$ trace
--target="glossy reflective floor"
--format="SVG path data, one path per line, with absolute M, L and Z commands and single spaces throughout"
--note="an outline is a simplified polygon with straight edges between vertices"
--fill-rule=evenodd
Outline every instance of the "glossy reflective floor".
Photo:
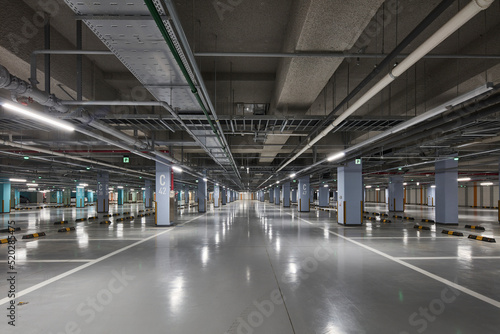
M 185 209 L 176 219 L 178 227 L 154 228 L 152 216 L 107 225 L 99 224 L 104 219 L 75 223 L 75 219 L 95 215 L 94 206 L 83 209 L 44 209 L 1 216 L 0 228 L 6 228 L 8 219 L 14 219 L 22 230 L 18 232 L 16 276 L 17 303 L 25 302 L 16 309 L 16 327 L 7 326 L 8 283 L 3 277 L 0 282 L 0 333 L 194 333 L 221 334 L 256 333 L 277 334 L 281 333 L 326 334 L 349 333 L 498 333 L 500 326 L 500 244 L 467 239 L 469 233 L 500 238 L 497 210 L 460 208 L 460 226 L 451 229 L 464 232 L 464 238 L 441 234 L 442 227 L 419 222 L 423 218 L 434 219 L 434 208 L 407 206 L 405 216 L 415 217 L 415 221 L 392 220 L 391 224 L 367 220 L 363 226 L 346 228 L 335 223 L 334 212 L 315 211 L 299 214 L 293 209 L 285 209 L 273 204 L 250 201 L 237 201 L 202 215 Z M 0 245 L 1 259 L 0 276 L 7 277 L 7 245 Z M 69 226 L 76 226 L 76 231 L 58 233 L 54 221 L 69 219 Z M 129 211 L 136 217 L 141 204 L 110 208 L 117 212 Z M 465 224 L 480 224 L 486 228 L 485 232 L 471 232 L 463 228 Z M 32 240 L 21 240 L 21 235 L 43 231 L 48 235 Z M 366 211 L 385 212 L 385 206 L 367 205 Z M 414 223 L 430 226 L 431 231 L 420 231 L 413 228 Z

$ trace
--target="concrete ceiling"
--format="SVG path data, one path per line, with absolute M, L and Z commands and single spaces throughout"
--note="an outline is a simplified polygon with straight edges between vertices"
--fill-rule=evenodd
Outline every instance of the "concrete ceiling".
M 190 1 L 173 1 L 183 30 L 193 53 L 208 93 L 205 98 L 211 100 L 237 169 L 242 171 L 241 178 L 230 168 L 217 164 L 214 155 L 218 143 L 209 137 L 211 130 L 204 115 L 196 108 L 180 109 L 178 113 L 182 123 L 163 108 L 140 106 L 103 106 L 86 108 L 91 115 L 108 127 L 148 144 L 148 149 L 166 151 L 181 163 L 200 172 L 206 170 L 211 179 L 239 189 L 257 189 L 272 174 L 274 181 L 323 159 L 331 153 L 361 142 L 435 106 L 489 82 L 500 84 L 500 58 L 490 56 L 500 56 L 500 5 L 498 1 L 439 45 L 431 54 L 452 55 L 486 55 L 491 57 L 423 59 L 364 105 L 335 131 L 324 138 L 278 174 L 274 175 L 279 166 L 307 142 L 309 133 L 325 128 L 322 121 L 382 60 L 416 26 L 441 2 L 436 0 L 426 1 L 366 0 L 351 2 L 337 0 L 217 1 L 194 0 Z M 386 183 L 386 172 L 424 160 L 430 162 L 424 166 L 406 168 L 404 172 L 415 179 L 415 175 L 432 172 L 434 157 L 454 153 L 465 156 L 460 163 L 461 173 L 497 173 L 500 152 L 494 151 L 483 156 L 484 151 L 494 149 L 500 134 L 497 112 L 471 112 L 470 108 L 462 113 L 468 117 L 453 118 L 454 128 L 444 119 L 429 121 L 429 126 L 434 132 L 417 137 L 409 131 L 359 151 L 356 156 L 363 157 L 368 181 L 382 184 Z M 26 81 L 30 78 L 30 59 L 32 51 L 44 49 L 44 28 L 36 13 L 44 12 L 50 17 L 52 49 L 76 49 L 76 26 L 75 11 L 67 5 L 73 1 L 51 0 L 46 2 L 25 1 L 7 2 L 0 14 L 0 63 L 14 75 Z M 94 137 L 118 138 L 90 126 L 79 110 L 69 115 L 55 115 L 93 132 L 94 139 L 80 133 L 67 135 L 23 118 L 14 117 L 5 111 L 0 112 L 0 131 L 5 140 L 49 150 L 62 150 L 97 161 L 120 165 L 123 150 Z M 116 100 L 145 102 L 155 100 L 153 89 L 144 86 L 118 56 L 83 56 L 83 99 L 91 101 Z M 70 165 L 71 158 L 63 159 L 40 153 L 38 161 L 20 159 L 29 151 L 0 146 L 0 155 L 5 173 L 44 173 L 65 184 L 76 178 L 92 180 L 96 176 L 82 165 Z M 76 98 L 76 56 L 52 55 L 51 60 L 51 92 L 64 101 Z M 142 0 L 131 1 L 131 5 L 114 12 L 99 12 L 99 1 L 80 1 L 89 11 L 102 15 L 119 15 L 115 18 L 107 17 L 106 22 L 136 20 L 123 16 L 141 13 L 145 25 L 153 23 Z M 457 0 L 416 38 L 402 53 L 409 54 L 470 1 Z M 361 57 L 242 57 L 225 53 L 355 53 Z M 82 49 L 87 50 L 107 50 L 106 37 L 98 36 L 84 24 L 82 34 Z M 337 165 L 322 164 L 309 171 L 314 179 L 335 178 Z M 154 162 L 136 155 L 128 169 L 149 173 L 154 172 Z M 43 56 L 37 56 L 38 89 L 44 89 L 45 70 Z M 337 115 L 388 72 L 388 66 L 337 114 Z M 247 112 L 240 106 L 265 105 L 264 115 Z M 123 33 L 123 39 L 134 42 L 138 32 Z M 204 136 L 203 147 L 187 131 Z M 179 182 L 194 182 L 193 175 L 183 174 Z M 10 92 L 0 89 L 0 98 L 11 99 Z M 116 173 L 113 178 L 119 183 L 128 176 Z M 159 97 L 176 108 L 177 101 Z M 200 56 L 207 52 L 216 52 L 219 56 Z M 365 54 L 377 54 L 379 58 L 365 58 Z M 391 66 L 403 59 L 403 55 L 392 61 Z M 63 164 L 68 171 L 63 173 L 59 164 Z M 34 103 L 33 108 L 44 109 Z M 161 40 L 161 48 L 167 48 Z

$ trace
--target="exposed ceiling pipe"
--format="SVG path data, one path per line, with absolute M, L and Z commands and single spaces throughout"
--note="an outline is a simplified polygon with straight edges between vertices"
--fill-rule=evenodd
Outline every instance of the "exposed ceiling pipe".
M 220 136 L 224 136 L 222 131 L 220 133 L 220 126 L 215 127 L 209 115 L 206 107 L 195 85 L 174 44 L 157 9 L 153 0 L 144 0 L 144 1 L 156 23 L 166 43 L 169 48 L 186 80 L 190 86 L 191 90 L 199 104 L 209 123 L 213 132 L 218 140 L 225 155 L 228 159 L 238 179 L 241 184 L 241 176 L 227 144 Z
M 428 53 L 448 37 L 480 12 L 488 8 L 495 0 L 473 0 L 422 44 L 398 65 L 395 67 L 384 77 L 363 95 L 340 115 L 328 126 L 322 131 L 294 156 L 278 169 L 277 173 L 309 149 L 317 142 L 324 137 L 343 121 L 396 79 Z
M 203 142 L 191 131 L 185 123 L 179 116 L 171 107 L 169 104 L 161 101 L 95 101 L 61 101 L 62 105 L 79 106 L 157 106 L 161 107 L 165 109 L 182 125 L 185 130 L 198 144 L 201 147 L 211 156 L 213 160 L 217 163 L 226 171 L 227 171 L 224 166 L 220 164 Z
M 297 52 L 283 53 L 261 52 L 195 52 L 193 56 L 202 57 L 234 57 L 257 58 L 335 58 L 378 59 L 387 57 L 390 54 L 368 53 L 357 53 L 335 52 Z M 488 54 L 429 54 L 422 57 L 424 59 L 500 59 L 500 55 Z M 409 54 L 398 54 L 395 58 L 406 58 Z
M 37 79 L 37 55 L 43 54 L 44 55 L 48 54 L 49 55 L 115 55 L 110 51 L 104 51 L 82 50 L 37 50 L 31 53 L 31 61 L 30 65 L 31 67 L 30 71 L 31 75 L 30 81 L 32 86 L 35 87 L 39 83 Z
M 222 127 L 220 123 L 215 109 L 209 97 L 208 91 L 204 82 L 201 72 L 198 67 L 192 51 L 188 40 L 185 34 L 173 2 L 170 0 L 164 0 L 165 5 L 167 8 L 169 16 L 177 32 L 181 44 L 185 51 L 184 53 L 187 57 L 195 76 L 199 84 L 203 94 L 203 96 L 208 105 L 209 109 L 211 113 L 214 118 L 216 125 L 220 133 L 225 146 L 229 148 L 229 145 L 223 131 Z M 231 160 L 235 167 L 236 167 L 236 163 L 233 156 L 229 149 L 228 152 Z M 236 171 L 239 178 L 241 178 L 241 176 L 236 168 Z
M 17 100 L 17 96 L 24 96 L 32 99 L 36 102 L 51 109 L 56 110 L 60 112 L 65 113 L 69 111 L 68 107 L 61 104 L 61 100 L 60 100 L 52 94 L 47 93 L 38 89 L 27 82 L 17 77 L 10 74 L 10 73 L 4 66 L 0 65 L 0 88 L 2 88 L 10 91 L 12 96 L 13 100 Z
M 0 138 L 0 144 L 7 146 L 31 150 L 37 152 L 51 155 L 63 158 L 69 159 L 86 163 L 92 165 L 97 165 L 102 166 L 108 168 L 117 169 L 132 174 L 139 174 L 150 178 L 154 178 L 155 176 L 154 174 L 146 173 L 113 165 L 111 164 L 101 162 L 88 159 L 66 154 L 40 148 L 33 146 L 16 143 L 12 141 L 2 140 Z
M 424 122 L 432 118 L 434 118 L 456 106 L 475 98 L 480 95 L 488 94 L 492 90 L 497 88 L 490 85 L 489 83 L 470 92 L 466 93 L 424 113 L 398 125 L 369 139 L 345 149 L 343 152 L 346 157 L 350 154 L 356 152 L 362 148 L 375 143 L 385 138 L 400 132 L 411 127 Z M 484 101 L 484 107 L 489 107 L 484 111 L 487 115 L 498 111 L 496 106 L 491 107 L 492 104 L 498 103 L 498 97 L 496 97 L 491 100 Z M 328 158 L 326 158 L 298 171 L 293 172 L 295 175 L 302 174 L 324 163 L 328 162 Z M 258 186 L 260 187 L 266 183 L 270 178 Z M 457 115 L 457 117 L 461 117 L 463 115 Z M 448 119 L 444 121 L 452 121 Z

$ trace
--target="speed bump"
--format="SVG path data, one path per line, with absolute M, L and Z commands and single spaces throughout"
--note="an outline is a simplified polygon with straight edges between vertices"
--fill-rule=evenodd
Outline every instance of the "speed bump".
M 463 234 L 464 233 L 455 231 L 447 230 L 442 230 L 442 233 L 445 234 L 457 236 L 463 236 Z
M 137 212 L 145 212 L 145 210 L 140 210 Z
M 416 229 L 425 230 L 431 230 L 431 228 L 427 226 L 414 225 L 415 230 Z
M 385 213 L 381 213 L 380 216 L 383 217 L 389 217 L 389 215 Z
M 465 225 L 465 228 L 475 229 L 478 230 L 485 231 L 485 228 L 481 226 L 477 225 Z
M 398 219 L 402 219 L 403 217 L 402 216 L 394 215 L 391 217 Z
M 66 220 L 62 221 L 60 221 L 54 222 L 54 225 L 66 224 L 69 222 Z
M 486 237 L 473 235 L 469 235 L 468 237 L 469 239 L 473 239 L 481 241 L 490 242 L 492 243 L 496 243 L 496 240 L 493 238 Z
M 137 217 L 144 217 L 147 215 L 145 214 L 141 214 L 137 215 Z
M 0 239 L 0 244 L 10 243 L 9 242 L 9 240 L 16 241 L 18 240 L 13 236 L 12 237 L 4 239 Z
M 114 213 L 113 216 L 118 216 L 122 214 L 119 213 Z
M 68 228 L 63 228 L 58 230 L 58 232 L 67 232 L 76 230 L 76 228 L 74 227 L 66 227 Z
M 423 219 L 420 221 L 424 222 L 428 222 L 433 223 L 436 221 L 429 219 Z
M 42 236 L 46 236 L 46 233 L 44 232 L 40 232 L 38 233 L 23 235 L 22 239 L 26 239 L 37 238 Z
M 123 212 L 123 215 L 129 215 L 131 213 L 129 212 Z
M 110 224 L 113 222 L 109 221 L 101 221 L 100 224 Z
M 392 223 L 392 221 L 387 219 L 382 219 L 381 222 L 384 223 Z
M 372 212 L 373 215 L 378 216 L 381 214 L 377 212 Z
M 0 230 L 0 233 L 9 233 L 19 231 L 21 231 L 21 228 L 19 227 L 14 228 L 10 227 L 9 228 Z
M 86 218 L 78 218 L 80 219 L 76 219 L 75 222 L 78 222 L 85 221 L 88 219 Z
M 403 217 L 403 219 L 408 220 L 416 220 L 412 217 Z
M 87 218 L 90 220 L 94 220 L 100 218 L 98 216 L 95 216 Z
M 103 215 L 104 218 L 108 218 L 114 216 L 111 214 L 107 214 Z

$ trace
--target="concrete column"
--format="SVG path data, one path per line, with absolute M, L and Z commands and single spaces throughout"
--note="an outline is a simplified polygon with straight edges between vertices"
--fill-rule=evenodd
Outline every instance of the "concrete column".
M 293 203 L 297 203 L 297 189 L 293 188 L 292 190 L 291 188 L 291 202 Z
M 327 184 L 325 188 L 325 186 L 321 186 L 319 189 L 318 200 L 318 205 L 321 207 L 328 207 L 329 205 L 329 188 Z
M 227 201 L 226 189 L 227 188 L 223 187 L 221 189 L 221 203 L 222 205 L 226 205 Z
M 145 180 L 145 186 L 144 195 L 145 207 L 148 208 L 152 208 L 153 206 L 153 190 L 152 181 L 150 180 Z
M 85 188 L 81 186 L 77 186 L 76 189 L 76 206 L 77 208 L 81 208 L 85 207 Z
M 278 186 L 277 185 L 274 189 L 274 200 L 276 205 L 280 205 L 280 187 Z
M 286 182 L 282 185 L 283 201 L 283 207 L 290 207 L 290 182 Z
M 270 204 L 274 203 L 274 198 L 275 192 L 273 188 L 269 188 L 269 202 Z
M 435 203 L 436 211 L 436 223 L 451 225 L 458 225 L 458 160 L 454 160 L 451 156 L 449 159 L 441 161 L 435 162 L 435 176 L 436 186 L 435 190 L 436 194 L 436 205 Z
M 404 212 L 404 188 L 403 184 L 404 182 L 404 178 L 401 174 L 396 176 L 391 176 L 389 179 L 389 188 L 388 186 L 389 196 L 388 194 L 389 200 L 388 206 L 390 212 Z
M 314 188 L 312 187 L 310 187 L 310 194 L 309 199 L 311 204 L 314 203 Z
M 298 193 L 297 191 L 299 203 L 298 208 L 299 213 L 300 212 L 309 212 L 310 210 L 310 199 L 309 201 L 310 193 L 310 179 L 309 175 L 298 178 L 300 179 L 299 180 Z
M 198 181 L 198 191 L 197 195 L 198 201 L 198 212 L 201 213 L 205 213 L 207 208 L 207 182 L 202 179 L 204 178 L 199 178 Z
M 1 213 L 8 213 L 10 212 L 11 204 L 11 185 L 10 181 L 7 179 L 0 184 L 0 195 Z
M 356 164 L 355 161 L 351 161 L 344 166 L 338 168 L 337 174 L 338 184 L 338 223 L 344 225 L 361 225 L 363 217 L 363 193 L 362 170 L 362 164 Z
M 436 206 L 435 205 L 436 198 L 435 193 L 435 188 L 429 187 L 427 189 L 427 205 L 430 207 Z
M 117 204 L 119 205 L 123 205 L 124 203 L 124 189 L 119 189 L 121 188 L 117 189 L 118 196 L 117 200 Z
M 171 174 L 172 172 L 171 167 L 158 162 L 156 162 L 156 199 L 155 224 L 158 226 L 170 226 L 172 221 L 170 206 Z
M 220 208 L 220 187 L 219 185 L 215 185 L 214 188 L 213 197 L 214 195 L 214 207 L 218 208 L 219 206 Z
M 67 188 L 63 190 L 63 204 L 68 206 L 71 205 L 71 189 L 67 189 Z

